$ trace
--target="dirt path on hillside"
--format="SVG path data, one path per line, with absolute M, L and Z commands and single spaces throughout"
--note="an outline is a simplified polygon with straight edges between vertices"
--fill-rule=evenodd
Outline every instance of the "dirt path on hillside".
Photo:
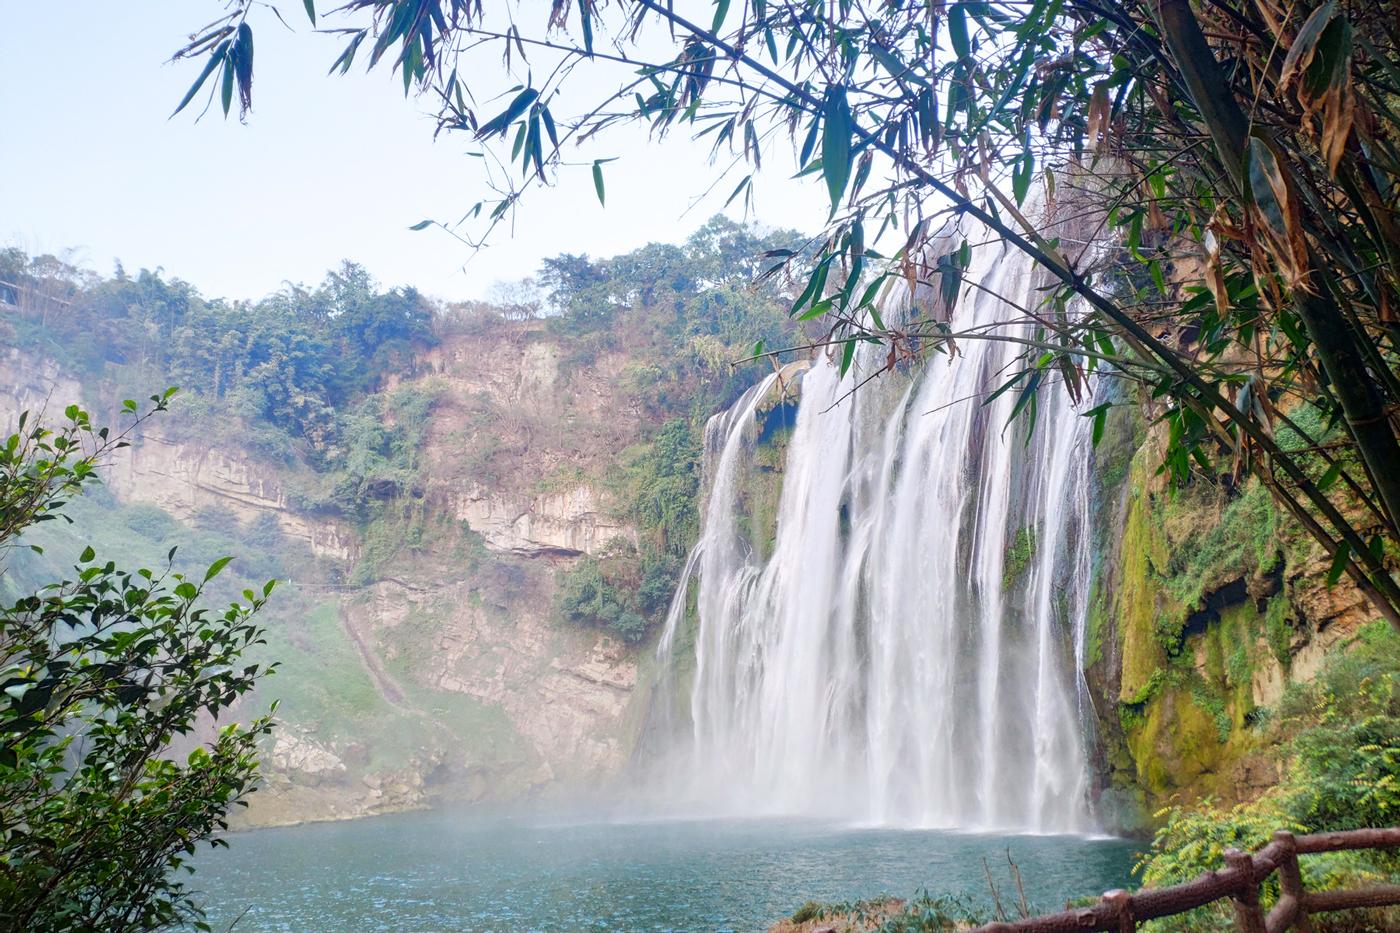
M 404 705 L 405 699 L 403 691 L 382 667 L 376 655 L 372 652 L 362 636 L 351 620 L 349 614 L 341 610 L 340 615 L 343 629 L 356 647 L 363 665 L 376 689 L 390 705 L 408 712 L 419 712 L 408 708 Z

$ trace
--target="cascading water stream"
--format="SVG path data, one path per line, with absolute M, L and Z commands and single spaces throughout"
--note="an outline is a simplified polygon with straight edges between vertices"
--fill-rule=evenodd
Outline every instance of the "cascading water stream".
M 1019 344 L 962 338 L 952 359 L 934 355 L 913 378 L 887 376 L 854 393 L 829 359 L 818 357 L 803 379 L 796 423 L 788 444 L 775 538 L 765 562 L 748 536 L 739 487 L 757 436 L 756 412 L 774 389 L 771 376 L 707 426 L 707 494 L 702 534 L 673 603 L 659 650 L 664 671 L 673 670 L 694 587 L 694 668 L 688 710 L 669 761 L 668 796 L 716 813 L 821 815 L 900 825 L 1068 832 L 1090 829 L 1082 659 L 1091 567 L 1088 494 L 1091 447 L 1087 425 L 1058 384 L 1039 388 L 1034 433 L 1022 418 L 1008 425 L 1016 392 L 982 403 L 1017 367 Z M 1015 306 L 1035 307 L 1037 274 L 1028 258 L 989 245 L 974 251 L 965 289 L 949 323 L 952 332 L 1029 335 Z M 857 357 L 857 369 L 884 363 Z

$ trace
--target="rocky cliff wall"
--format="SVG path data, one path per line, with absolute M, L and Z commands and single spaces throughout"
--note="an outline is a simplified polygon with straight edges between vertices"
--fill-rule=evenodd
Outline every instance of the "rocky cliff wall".
M 265 786 L 253 798 L 245 825 L 339 818 L 426 805 L 437 798 L 496 799 L 597 787 L 619 771 L 630 749 L 629 712 L 638 676 L 633 650 L 597 630 L 565 625 L 554 618 L 556 579 L 579 558 L 637 538 L 610 490 L 616 453 L 643 438 L 650 426 L 618 387 L 619 358 L 606 356 L 561 368 L 564 351 L 540 325 L 526 323 L 487 333 L 450 336 L 384 391 L 417 388 L 432 395 L 415 482 L 352 516 L 306 505 L 301 491 L 325 480 L 309 462 L 277 462 L 236 441 L 237 426 L 206 432 L 183 405 L 151 422 L 103 473 L 120 506 L 153 506 L 189 527 L 214 510 L 246 528 L 274 519 L 293 587 L 268 612 L 270 652 L 285 663 L 252 703 L 282 699 L 281 728 L 268 751 Z M 109 387 L 84 383 L 51 362 L 12 351 L 0 358 L 0 403 L 6 414 L 101 397 Z
M 1212 799 L 1226 805 L 1253 799 L 1278 781 L 1285 765 L 1269 731 L 1269 715 L 1290 685 L 1312 680 L 1329 654 L 1344 650 L 1374 614 L 1359 591 L 1344 582 L 1330 586 L 1325 582 L 1330 561 L 1272 502 L 1267 491 L 1249 479 L 1238 488 L 1202 480 L 1185 489 L 1171 490 L 1155 469 L 1161 458 L 1156 436 L 1124 418 L 1100 450 L 1098 464 L 1100 545 L 1086 660 L 1088 680 L 1100 728 L 1101 811 L 1109 826 L 1130 830 L 1145 829 L 1162 805 Z

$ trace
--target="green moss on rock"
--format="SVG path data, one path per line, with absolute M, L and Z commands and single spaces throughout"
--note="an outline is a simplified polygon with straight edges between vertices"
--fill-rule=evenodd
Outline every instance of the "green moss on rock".
M 1036 552 L 1036 537 L 1034 527 L 1021 527 L 1016 531 L 1011 544 L 1005 555 L 1002 587 L 1007 590 L 1011 589 L 1025 572 Z
M 1166 662 L 1166 655 L 1156 635 L 1156 624 L 1161 593 L 1161 585 L 1154 570 L 1154 562 L 1167 563 L 1163 545 L 1152 525 L 1150 500 L 1145 485 L 1145 458 L 1140 454 L 1134 465 L 1134 488 L 1129 503 L 1120 548 L 1120 574 L 1116 616 L 1121 654 L 1120 700 L 1131 703 L 1140 702 L 1152 676 Z

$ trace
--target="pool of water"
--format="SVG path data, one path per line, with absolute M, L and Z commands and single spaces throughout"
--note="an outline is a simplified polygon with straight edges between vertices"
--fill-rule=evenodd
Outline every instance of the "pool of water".
M 259 931 L 541 931 L 574 930 L 679 931 L 760 931 L 807 900 L 844 901 L 887 893 L 906 898 L 920 890 L 962 895 L 979 904 L 990 903 L 984 858 L 1006 901 L 1016 901 L 1007 866 L 1008 853 L 1021 872 L 1028 900 L 1037 908 L 1059 909 L 1066 899 L 1127 885 L 1137 845 L 1121 840 L 1058 836 L 1014 836 L 852 827 L 804 820 L 665 821 L 629 822 L 603 821 L 537 814 L 508 816 L 436 811 L 234 834 L 229 849 L 202 855 L 191 886 L 201 892 L 214 930 Z

